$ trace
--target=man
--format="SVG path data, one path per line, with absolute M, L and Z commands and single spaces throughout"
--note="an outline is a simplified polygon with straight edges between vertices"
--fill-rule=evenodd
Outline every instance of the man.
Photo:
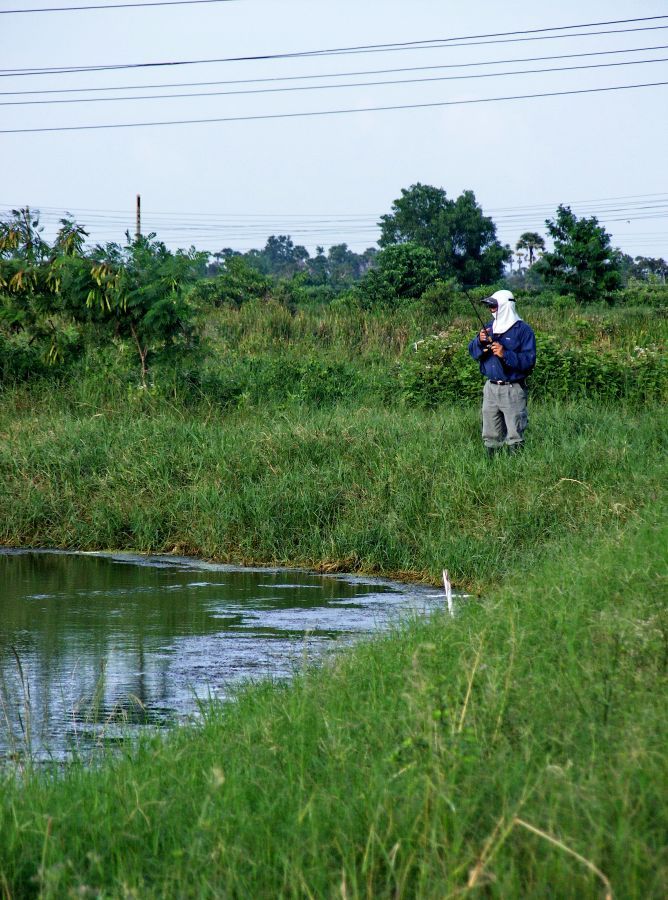
M 517 314 L 513 293 L 507 290 L 500 290 L 481 301 L 492 311 L 493 319 L 469 344 L 470 356 L 479 361 L 481 373 L 487 378 L 483 391 L 482 418 L 482 440 L 490 457 L 507 445 L 509 453 L 516 453 L 522 448 L 525 429 L 528 423 L 526 378 L 533 369 L 536 359 L 536 347 L 534 331 Z

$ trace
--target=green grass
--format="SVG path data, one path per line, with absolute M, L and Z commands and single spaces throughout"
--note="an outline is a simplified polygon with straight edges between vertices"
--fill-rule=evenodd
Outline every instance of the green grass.
M 76 764 L 64 773 L 27 772 L 19 781 L 11 775 L 3 782 L 0 875 L 6 896 L 205 897 L 438 897 L 451 896 L 602 898 L 609 882 L 616 897 L 661 898 L 668 885 L 666 786 L 666 677 L 668 629 L 665 606 L 665 573 L 658 568 L 668 531 L 651 518 L 566 544 L 536 569 L 515 574 L 500 593 L 481 602 L 470 599 L 454 621 L 444 616 L 407 625 L 388 637 L 370 642 L 283 687 L 264 684 L 242 690 L 237 703 L 210 709 L 203 727 L 179 730 L 91 769 Z
M 665 430 L 659 412 L 651 407 L 621 414 L 616 407 L 554 404 L 532 408 L 527 453 L 521 458 L 501 458 L 490 464 L 481 450 L 477 409 L 452 408 L 426 413 L 408 409 L 376 410 L 339 406 L 324 410 L 301 406 L 241 411 L 200 421 L 164 407 L 150 416 L 113 409 L 87 415 L 58 409 L 43 412 L 7 410 L 0 420 L 0 428 L 8 438 L 0 446 L 0 542 L 10 546 L 48 546 L 73 549 L 121 549 L 189 553 L 231 561 L 337 568 L 437 581 L 443 567 L 449 568 L 458 586 L 477 587 L 541 556 L 546 545 L 582 531 L 625 520 L 659 491 L 665 472 Z
M 480 443 L 478 401 L 439 404 L 434 410 L 411 409 L 397 394 L 396 364 L 414 341 L 443 327 L 468 328 L 461 310 L 446 321 L 414 307 L 394 314 L 250 306 L 213 313 L 207 326 L 212 355 L 206 371 L 172 376 L 156 371 L 156 388 L 138 392 L 128 356 L 90 355 L 72 373 L 4 389 L 0 411 L 0 542 L 6 545 L 191 553 L 232 562 L 294 565 L 374 573 L 438 583 L 443 566 L 472 594 L 457 617 L 413 622 L 295 679 L 289 687 L 264 683 L 241 690 L 237 702 L 207 710 L 203 727 L 174 730 L 89 766 L 4 772 L 0 784 L 0 891 L 4 897 L 197 897 L 604 897 L 609 883 L 616 898 L 661 898 L 668 892 L 666 777 L 668 638 L 665 573 L 666 412 L 651 389 L 628 401 L 604 402 L 596 387 L 575 402 L 532 401 L 525 455 L 486 460 Z M 570 354 L 584 350 L 591 379 L 640 345 L 660 355 L 666 318 L 652 309 L 564 310 L 531 305 L 526 316 Z

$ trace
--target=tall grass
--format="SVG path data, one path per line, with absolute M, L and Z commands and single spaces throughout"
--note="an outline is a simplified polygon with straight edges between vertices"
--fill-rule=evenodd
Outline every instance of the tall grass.
M 446 896 L 663 898 L 668 880 L 664 841 L 668 820 L 662 794 L 666 784 L 666 671 L 668 627 L 658 565 L 668 534 L 650 514 L 646 521 L 566 542 L 537 568 L 516 571 L 502 592 L 482 602 L 469 600 L 457 617 L 411 623 L 281 687 L 266 684 L 242 690 L 237 703 L 210 709 L 204 728 L 179 731 L 90 770 L 76 765 L 54 779 L 44 772 L 30 772 L 20 781 L 5 777 L 1 815 L 0 875 L 6 896 L 209 897 L 442 897 Z
M 488 462 L 481 449 L 477 409 L 447 409 L 426 413 L 406 409 L 376 410 L 338 406 L 325 411 L 302 406 L 240 411 L 202 421 L 165 408 L 150 415 L 111 410 L 86 416 L 58 410 L 0 420 L 12 437 L 0 446 L 0 542 L 13 546 L 50 546 L 74 549 L 115 549 L 191 553 L 233 562 L 317 566 L 432 580 L 447 566 L 459 585 L 475 586 L 501 577 L 523 560 L 527 565 L 554 539 L 628 518 L 636 507 L 646 504 L 659 489 L 664 475 L 665 428 L 653 407 L 620 415 L 617 409 L 554 404 L 533 409 L 526 455 Z
M 667 620 L 665 606 L 666 419 L 658 397 L 647 391 L 633 401 L 602 402 L 600 391 L 575 402 L 533 401 L 525 455 L 486 460 L 479 439 L 478 402 L 442 402 L 430 410 L 410 408 L 397 394 L 397 365 L 417 339 L 448 325 L 463 335 L 472 323 L 455 309 L 445 322 L 422 308 L 371 314 L 339 309 L 297 311 L 249 306 L 210 318 L 210 372 L 155 373 L 155 386 L 140 391 L 122 356 L 90 355 L 73 373 L 4 390 L 0 412 L 0 541 L 6 545 L 189 552 L 224 560 L 374 572 L 435 582 L 444 566 L 472 595 L 455 618 L 415 621 L 281 687 L 267 683 L 242 690 L 236 703 L 209 709 L 203 728 L 178 730 L 90 767 L 4 773 L 0 782 L 0 885 L 4 896 L 205 897 L 602 897 L 665 897 L 668 875 L 665 840 Z M 666 321 L 648 310 L 577 311 L 532 307 L 527 318 L 548 333 L 558 361 L 580 347 L 588 358 L 662 348 Z

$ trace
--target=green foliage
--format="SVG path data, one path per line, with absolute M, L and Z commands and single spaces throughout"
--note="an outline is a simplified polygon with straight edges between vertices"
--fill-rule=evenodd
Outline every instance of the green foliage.
M 49 363 L 63 363 L 79 354 L 86 343 L 110 343 L 114 341 L 130 341 L 136 349 L 141 366 L 142 383 L 146 385 L 149 358 L 178 354 L 195 346 L 197 335 L 197 308 L 188 300 L 186 288 L 201 275 L 207 255 L 193 251 L 172 253 L 152 235 L 128 242 L 125 247 L 115 244 L 95 248 L 90 254 L 84 254 L 85 231 L 70 220 L 63 220 L 53 246 L 41 239 L 38 218 L 23 210 L 13 212 L 10 219 L 0 224 L 0 321 L 9 336 L 20 334 L 27 335 L 29 346 L 36 345 Z
M 618 258 L 610 243 L 610 236 L 598 222 L 596 217 L 578 219 L 568 206 L 559 205 L 556 220 L 546 220 L 546 227 L 554 243 L 554 251 L 545 253 L 535 267 L 542 274 L 547 285 L 555 287 L 560 293 L 572 293 L 580 303 L 588 303 L 601 299 L 612 299 L 612 294 L 621 284 Z
M 13 210 L 8 219 L 0 223 L 0 325 L 11 335 L 25 335 L 29 347 L 35 350 L 39 358 L 51 364 L 61 364 L 77 356 L 82 348 L 82 323 L 77 318 L 77 313 L 85 304 L 85 298 L 90 285 L 90 266 L 81 256 L 86 232 L 70 220 L 64 218 L 52 246 L 42 239 L 38 215 L 27 209 Z
M 625 287 L 618 291 L 615 296 L 615 302 L 628 306 L 645 307 L 668 310 L 668 285 L 657 281 L 641 281 L 631 277 Z
M 402 188 L 402 196 L 393 202 L 392 213 L 381 216 L 381 237 L 378 244 L 382 247 L 410 242 L 431 250 L 434 255 L 440 277 L 444 279 L 456 278 L 461 285 L 468 286 L 491 282 L 502 276 L 504 263 L 510 256 L 510 249 L 496 241 L 496 228 L 491 218 L 484 216 L 472 191 L 466 191 L 455 200 L 448 199 L 443 189 L 417 183 L 407 190 Z
M 622 399 L 643 404 L 649 402 L 668 400 L 668 358 L 660 347 L 650 345 L 629 350 L 612 347 L 604 349 L 594 342 L 594 335 L 581 334 L 577 347 L 564 346 L 558 339 L 537 333 L 537 365 L 528 380 L 533 401 L 542 401 L 587 398 L 609 402 Z M 409 403 L 430 407 L 443 403 L 470 402 L 480 396 L 482 380 L 477 365 L 469 356 L 467 346 L 470 336 L 453 329 L 428 338 L 408 350 L 399 364 L 398 375 L 402 397 Z
M 309 254 L 305 247 L 294 243 L 289 235 L 271 235 L 267 240 L 264 249 L 260 251 L 252 250 L 247 253 L 244 258 L 262 274 L 283 277 L 290 277 L 303 269 Z
M 455 279 L 449 279 L 445 281 L 441 280 L 437 280 L 424 291 L 422 295 L 421 300 L 425 307 L 437 315 L 441 316 L 450 314 L 454 310 L 456 301 L 460 298 L 460 294 L 459 287 Z
M 443 403 L 454 403 L 477 400 L 480 394 L 482 380 L 478 369 L 469 356 L 467 346 L 470 337 L 457 330 L 451 329 L 438 335 L 432 336 L 418 342 L 406 352 L 398 367 L 398 378 L 402 397 L 409 404 L 427 407 L 435 407 Z
M 272 289 L 273 281 L 258 271 L 243 256 L 228 256 L 225 260 L 223 271 L 211 279 L 201 280 L 196 283 L 190 295 L 190 300 L 200 307 L 205 306 L 214 307 L 229 304 L 238 308 L 245 302 L 252 299 L 264 299 L 268 297 Z
M 528 266 L 531 267 L 533 265 L 537 252 L 539 253 L 545 250 L 545 242 L 543 237 L 537 232 L 524 232 L 517 241 L 516 246 L 516 250 L 528 250 Z
M 376 266 L 367 273 L 357 287 L 356 291 L 361 308 L 368 309 L 379 307 L 393 307 L 420 298 L 424 292 L 436 282 L 438 273 L 434 256 L 430 249 L 411 243 L 386 246 L 376 257 Z
M 97 324 L 109 340 L 119 338 L 131 342 L 135 348 L 140 362 L 142 383 L 145 387 L 150 359 L 194 351 L 198 342 L 197 322 L 199 311 L 188 295 L 188 288 L 198 277 L 206 255 L 193 250 L 170 252 L 162 242 L 154 240 L 154 234 L 131 241 L 129 237 L 125 248 L 115 243 L 96 250 L 96 264 L 92 270 L 95 282 L 86 299 L 86 306 L 95 312 Z

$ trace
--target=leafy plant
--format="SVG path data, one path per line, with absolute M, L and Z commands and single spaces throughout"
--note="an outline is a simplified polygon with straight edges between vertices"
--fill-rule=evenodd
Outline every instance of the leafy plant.
M 435 258 L 439 276 L 445 279 L 453 277 L 466 286 L 491 282 L 502 276 L 504 262 L 510 258 L 510 248 L 501 244 L 496 237 L 496 227 L 491 218 L 484 216 L 472 190 L 465 191 L 455 200 L 449 199 L 443 189 L 418 183 L 407 189 L 402 189 L 402 196 L 393 202 L 391 213 L 381 217 L 381 236 L 378 242 L 382 248 L 409 242 L 430 249 Z
M 618 257 L 611 245 L 610 235 L 599 225 L 596 217 L 578 219 L 568 206 L 559 205 L 556 220 L 546 220 L 546 227 L 554 243 L 554 251 L 544 253 L 535 268 L 543 275 L 548 286 L 553 286 L 563 294 L 572 293 L 579 302 L 588 303 L 601 299 L 611 298 L 613 293 L 621 284 Z
M 96 263 L 92 267 L 93 284 L 86 298 L 87 309 L 94 310 L 98 325 L 109 340 L 120 339 L 130 341 L 135 348 L 139 360 L 142 386 L 146 387 L 149 361 L 153 357 L 170 356 L 195 349 L 199 340 L 198 323 L 199 309 L 189 296 L 188 286 L 199 276 L 206 255 L 193 250 L 172 252 L 152 234 L 132 241 L 129 236 L 126 246 L 111 244 L 95 250 Z

